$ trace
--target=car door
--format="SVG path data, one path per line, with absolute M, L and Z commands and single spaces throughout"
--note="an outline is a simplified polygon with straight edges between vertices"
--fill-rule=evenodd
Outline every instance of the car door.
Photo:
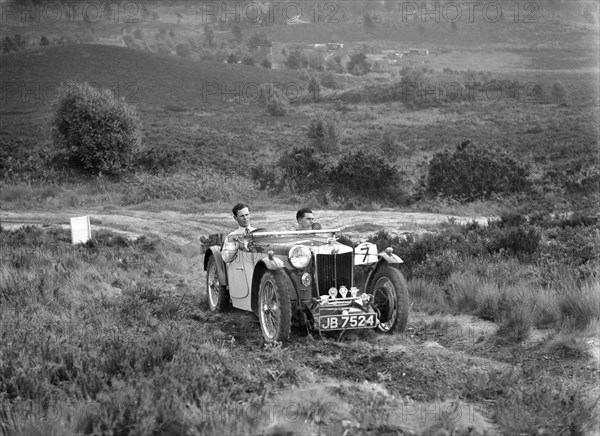
M 246 269 L 251 269 L 253 266 L 249 258 L 250 253 L 240 248 L 235 259 L 227 265 L 227 272 L 229 284 L 229 293 L 234 306 L 239 307 L 235 300 L 244 298 L 248 296 L 250 287 L 248 283 Z

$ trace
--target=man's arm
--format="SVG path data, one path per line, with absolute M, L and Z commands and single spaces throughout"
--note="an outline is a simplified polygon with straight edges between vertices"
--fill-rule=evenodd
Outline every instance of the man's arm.
M 224 263 L 230 263 L 236 258 L 238 249 L 238 243 L 237 241 L 240 235 L 229 234 L 225 239 L 221 253 Z

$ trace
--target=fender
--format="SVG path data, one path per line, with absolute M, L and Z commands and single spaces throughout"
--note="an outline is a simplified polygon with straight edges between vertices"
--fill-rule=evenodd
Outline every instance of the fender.
M 395 264 L 404 263 L 402 259 L 398 256 L 392 253 L 388 253 L 385 251 L 382 252 L 377 255 L 381 258 L 379 259 L 377 267 L 379 267 L 379 264 L 383 262 L 384 261 L 388 263 L 389 264 Z
M 271 258 L 268 256 L 260 260 L 259 263 L 263 263 L 266 267 L 267 269 L 272 270 L 277 270 L 282 269 L 284 268 L 284 264 L 282 260 L 278 258 L 275 257 Z
M 211 255 L 214 256 L 217 270 L 217 274 L 219 282 L 222 286 L 228 286 L 227 274 L 225 262 L 223 261 L 219 246 L 213 246 L 208 248 L 204 256 L 204 271 L 206 271 L 208 264 L 208 260 Z
M 383 252 L 378 254 L 380 258 L 377 263 L 369 272 L 365 280 L 365 292 L 368 292 L 369 289 L 377 272 L 382 266 L 387 264 L 392 265 L 398 265 L 405 262 L 398 256 L 392 253 Z

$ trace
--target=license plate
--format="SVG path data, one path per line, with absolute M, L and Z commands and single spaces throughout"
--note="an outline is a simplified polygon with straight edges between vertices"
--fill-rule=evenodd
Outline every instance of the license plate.
M 348 329 L 371 328 L 376 327 L 378 323 L 377 316 L 374 312 L 370 314 L 333 315 L 323 316 L 319 316 L 319 322 L 320 330 L 333 330 Z

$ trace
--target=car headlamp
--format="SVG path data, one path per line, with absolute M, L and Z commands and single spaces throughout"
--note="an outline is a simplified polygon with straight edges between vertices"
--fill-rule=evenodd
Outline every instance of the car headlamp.
M 336 298 L 337 294 L 337 289 L 335 287 L 331 287 L 328 292 L 329 296 L 333 299 Z
M 354 298 L 356 298 L 358 294 L 359 290 L 357 287 L 351 287 L 350 290 L 351 296 Z
M 311 258 L 311 253 L 309 248 L 305 246 L 301 245 L 296 245 L 291 248 L 288 254 L 289 260 L 292 265 L 296 268 L 301 269 L 305 268 L 309 265 Z
M 366 293 L 362 293 L 360 297 L 361 297 L 362 301 L 365 303 L 369 301 L 370 299 L 370 295 Z

